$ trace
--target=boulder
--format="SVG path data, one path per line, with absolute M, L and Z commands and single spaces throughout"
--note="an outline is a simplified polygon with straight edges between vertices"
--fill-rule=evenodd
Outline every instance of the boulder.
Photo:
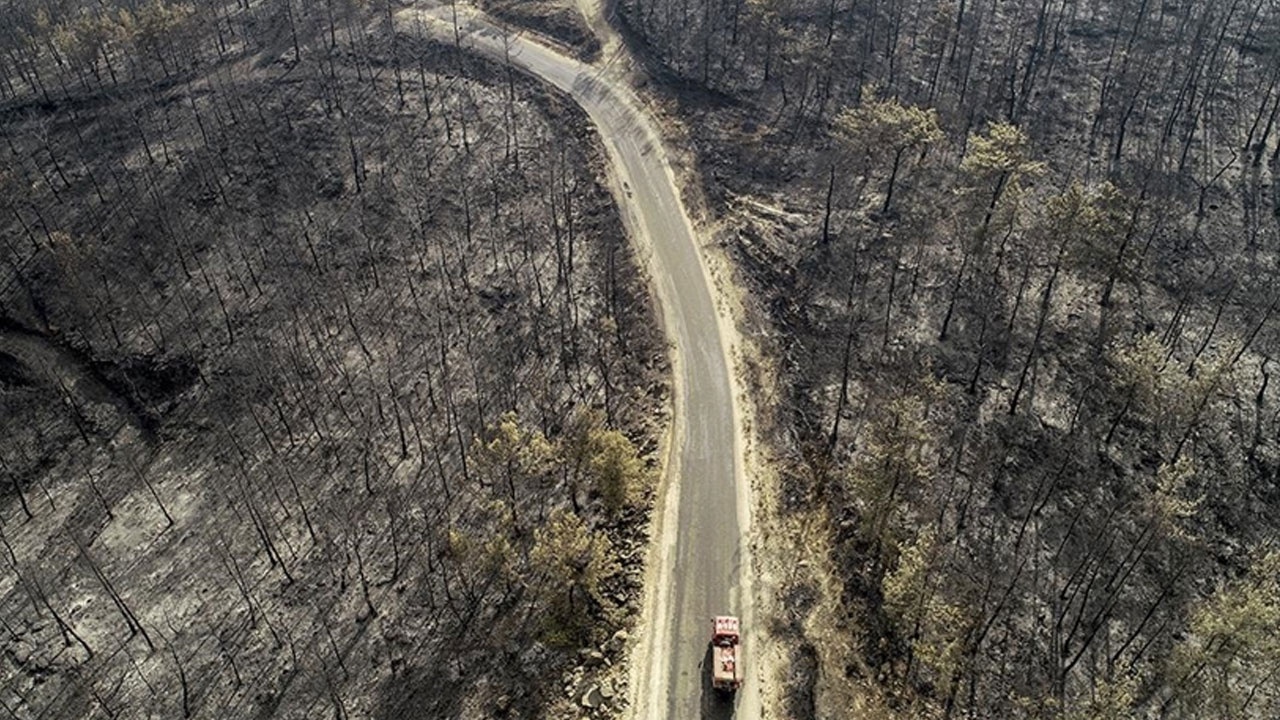
M 600 707 L 603 703 L 605 698 L 603 696 L 599 685 L 593 685 L 580 697 L 580 703 L 582 707 L 590 709 L 595 709 Z
M 601 649 L 603 653 L 610 654 L 620 652 L 625 646 L 629 636 L 626 630 L 617 630 L 609 640 L 605 642 Z
M 22 666 L 28 664 L 31 660 L 34 650 L 30 643 L 20 640 L 12 646 L 11 653 L 14 661 L 17 665 Z

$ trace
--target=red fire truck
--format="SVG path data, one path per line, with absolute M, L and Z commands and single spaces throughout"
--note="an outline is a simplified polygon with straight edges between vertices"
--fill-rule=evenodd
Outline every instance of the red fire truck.
M 742 684 L 743 674 L 739 655 L 740 639 L 740 627 L 739 618 L 731 616 L 717 616 L 712 619 L 713 629 L 711 640 L 712 686 L 715 690 L 727 693 L 734 693 Z

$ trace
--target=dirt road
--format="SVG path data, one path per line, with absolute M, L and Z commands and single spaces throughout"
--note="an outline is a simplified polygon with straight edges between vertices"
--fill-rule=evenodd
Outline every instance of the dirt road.
M 750 497 L 741 462 L 740 427 L 728 357 L 733 328 L 717 311 L 707 270 L 655 123 L 620 76 L 587 65 L 519 35 L 508 35 L 471 8 L 411 8 L 400 13 L 403 21 L 421 24 L 427 31 L 503 62 L 508 56 L 512 63 L 571 95 L 591 116 L 609 152 L 616 189 L 629 226 L 651 271 L 673 352 L 675 412 L 665 483 L 655 511 L 655 543 L 647 578 L 647 595 L 631 677 L 632 716 L 636 718 L 688 719 L 707 717 L 759 718 L 759 684 L 752 673 L 735 702 L 715 698 L 707 687 L 702 665 L 713 614 L 739 613 L 748 632 L 753 629 L 748 551 Z M 743 652 L 750 659 L 752 636 L 748 634 Z

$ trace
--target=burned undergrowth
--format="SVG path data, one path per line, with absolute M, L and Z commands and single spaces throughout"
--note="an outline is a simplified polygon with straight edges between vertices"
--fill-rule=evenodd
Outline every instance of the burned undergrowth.
M 205 6 L 153 3 L 146 23 L 127 26 L 117 8 L 79 7 L 36 21 L 16 7 L 13 41 L 39 42 L 42 31 L 89 42 L 95 27 L 117 28 L 95 55 L 37 53 L 34 65 L 12 66 L 0 109 L 6 139 L 4 328 L 0 343 L 5 568 L 0 698 L 9 709 L 65 717 L 156 712 L 177 716 L 394 717 L 413 710 L 433 717 L 536 716 L 560 692 L 558 676 L 578 662 L 578 649 L 603 647 L 634 615 L 648 486 L 667 368 L 646 286 L 603 181 L 603 152 L 577 107 L 517 73 L 421 38 L 369 9 L 267 2 L 224 15 Z
M 816 715 L 1056 717 L 1274 715 L 1280 686 L 1254 663 L 1275 663 L 1273 611 L 1226 617 L 1225 607 L 1273 556 L 1277 410 L 1274 179 L 1276 97 L 1273 11 L 1262 3 L 1030 3 L 679 3 L 658 1 L 620 2 L 623 24 L 660 77 L 678 77 L 666 93 L 686 129 L 725 246 L 748 290 L 748 322 L 768 317 L 771 332 L 756 335 L 778 385 L 760 408 L 780 467 L 771 486 L 778 526 L 795 536 L 780 544 L 779 587 L 820 586 L 821 599 L 802 636 L 780 630 L 776 638 L 797 652 L 811 643 L 819 652 Z M 793 572 L 788 554 L 808 547 L 814 568 Z M 1221 642 L 1240 648 L 1247 661 L 1214 652 Z

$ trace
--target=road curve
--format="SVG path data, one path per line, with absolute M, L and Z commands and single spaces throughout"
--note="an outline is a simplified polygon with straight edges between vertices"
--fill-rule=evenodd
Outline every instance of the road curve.
M 702 665 L 713 614 L 739 613 L 748 632 L 743 650 L 750 669 L 753 635 L 748 534 L 750 519 L 749 489 L 743 477 L 738 423 L 727 351 L 731 329 L 717 313 L 708 273 L 656 126 L 624 81 L 517 34 L 508 34 L 475 10 L 459 6 L 409 8 L 401 16 L 422 21 L 430 33 L 501 61 L 509 57 L 513 64 L 567 93 L 584 108 L 596 126 L 611 159 L 616 195 L 649 267 L 673 351 L 674 385 L 674 419 L 663 495 L 655 507 L 653 547 L 647 577 L 645 612 L 633 658 L 630 692 L 632 717 L 686 720 L 708 717 L 731 717 L 753 720 L 760 717 L 758 684 L 753 673 L 734 704 L 713 697 L 706 685 Z

